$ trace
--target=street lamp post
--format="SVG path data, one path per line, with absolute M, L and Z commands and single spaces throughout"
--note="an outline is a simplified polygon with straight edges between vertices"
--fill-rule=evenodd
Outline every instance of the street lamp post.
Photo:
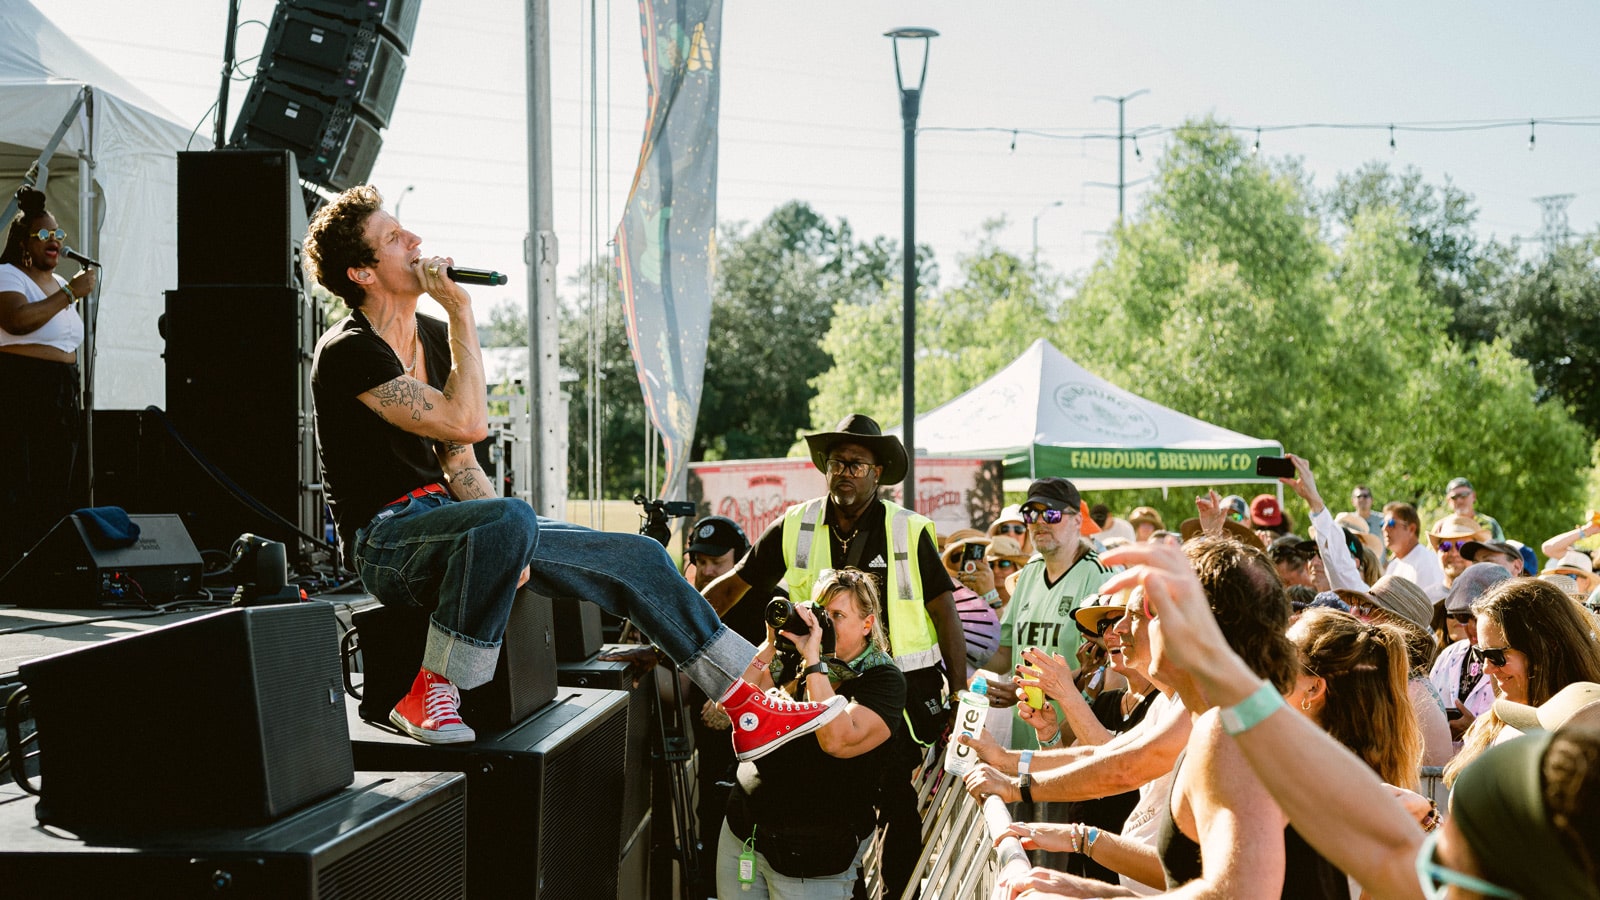
M 911 27 L 894 29 L 884 34 L 892 40 L 897 88 L 900 94 L 904 149 L 903 329 L 902 371 L 903 383 L 903 406 L 902 431 L 908 462 L 902 497 L 906 508 L 917 512 L 916 447 L 914 434 L 915 406 L 915 304 L 917 285 L 915 230 L 915 137 L 922 90 L 925 80 L 931 39 L 940 33 L 930 28 Z M 915 84 L 909 87 L 902 70 L 899 48 L 902 41 L 921 41 L 922 60 Z
M 1040 209 L 1032 218 L 1032 248 L 1031 261 L 1033 269 L 1037 269 L 1039 244 L 1038 233 L 1038 225 L 1041 218 L 1051 209 L 1064 205 L 1064 201 L 1057 200 Z
M 395 202 L 393 215 L 396 220 L 399 220 L 401 206 L 407 195 L 416 189 L 414 185 L 407 185 L 400 193 Z

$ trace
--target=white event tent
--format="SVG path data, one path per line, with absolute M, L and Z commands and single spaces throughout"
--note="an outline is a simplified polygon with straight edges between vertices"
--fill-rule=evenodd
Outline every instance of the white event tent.
M 184 148 L 192 132 L 161 106 L 83 49 L 26 0 L 0 0 L 0 206 L 7 202 L 64 122 L 69 123 L 47 165 L 48 180 L 41 185 L 61 226 L 69 232 L 68 244 L 103 264 L 99 289 L 94 387 L 96 409 L 139 408 L 164 402 L 165 379 L 158 319 L 164 308 L 164 291 L 177 286 L 176 219 L 176 152 Z M 77 271 L 69 262 L 63 274 Z
M 1069 477 L 1081 490 L 1098 490 L 1245 483 L 1279 484 L 1274 479 L 1255 476 L 1255 456 L 1283 454 L 1280 443 L 1237 433 L 1183 414 L 1125 390 L 1088 372 L 1042 338 L 1001 372 L 945 404 L 917 418 L 914 429 L 919 456 L 1002 458 L 1007 490 L 1024 490 L 1029 479 L 1051 476 Z

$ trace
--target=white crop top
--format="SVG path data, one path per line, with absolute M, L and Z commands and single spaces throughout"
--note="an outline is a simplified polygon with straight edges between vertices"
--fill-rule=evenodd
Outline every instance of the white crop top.
M 84 323 L 74 306 L 70 305 L 39 328 L 28 334 L 14 335 L 0 328 L 0 346 L 27 344 L 45 345 L 67 352 L 75 352 L 84 338 Z M 21 293 L 28 302 L 37 302 L 49 296 L 22 269 L 10 264 L 0 264 L 0 292 Z M 58 275 L 53 275 L 57 282 L 64 288 L 67 282 Z

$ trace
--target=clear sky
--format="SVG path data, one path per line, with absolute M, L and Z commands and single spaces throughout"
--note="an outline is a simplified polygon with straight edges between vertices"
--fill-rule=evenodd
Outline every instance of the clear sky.
M 1306 122 L 1375 123 L 1600 115 L 1600 71 L 1593 42 L 1600 33 L 1600 4 L 1383 1 L 1307 4 L 1162 0 L 1138 3 L 812 0 L 791 4 L 728 0 L 723 14 L 719 207 L 721 219 L 755 221 L 788 199 L 806 200 L 826 216 L 847 218 L 860 236 L 901 234 L 901 131 L 887 29 L 911 24 L 936 28 L 921 118 L 923 128 L 1116 129 L 1116 106 L 1092 98 L 1150 90 L 1127 105 L 1128 127 L 1167 125 L 1207 114 L 1248 128 Z M 513 285 L 481 300 L 523 302 L 522 238 L 527 228 L 524 25 L 522 0 L 425 0 L 397 109 L 372 179 L 394 203 L 404 194 L 400 216 L 434 251 L 513 274 Z M 1003 246 L 1028 254 L 1037 214 L 1040 260 L 1068 273 L 1088 267 L 1115 215 L 1115 191 L 1084 184 L 1116 180 L 1116 142 L 1028 137 L 928 130 L 919 137 L 918 237 L 933 247 L 946 274 L 986 220 L 1004 215 Z M 589 2 L 552 2 L 556 209 L 563 283 L 608 240 L 625 202 L 643 124 L 643 81 L 636 0 L 596 0 L 600 105 L 589 105 Z M 1541 226 L 1537 195 L 1572 193 L 1571 226 L 1584 231 L 1600 221 L 1600 128 L 1541 126 L 1531 153 L 1527 126 L 1506 130 L 1441 134 L 1398 133 L 1392 154 L 1387 132 L 1298 131 L 1263 134 L 1262 153 L 1298 156 L 1321 187 L 1370 158 L 1419 167 L 1431 181 L 1448 177 L 1478 199 L 1483 234 L 1532 236 Z M 39 7 L 91 51 L 199 131 L 196 148 L 208 145 L 227 20 L 224 0 L 47 0 Z M 1148 175 L 1165 139 L 1153 137 L 1127 156 L 1129 181 Z M 248 24 L 240 32 L 239 56 L 255 55 L 266 29 Z M 272 2 L 245 0 L 242 19 L 270 19 Z M 248 85 L 234 84 L 230 107 L 236 114 Z

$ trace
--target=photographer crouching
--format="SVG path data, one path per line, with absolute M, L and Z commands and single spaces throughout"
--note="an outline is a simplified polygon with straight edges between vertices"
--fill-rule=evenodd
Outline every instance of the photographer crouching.
M 718 847 L 716 872 L 719 897 L 850 898 L 855 892 L 863 856 L 874 830 L 876 798 L 886 770 L 893 762 L 890 738 L 902 724 L 907 682 L 889 654 L 875 583 L 864 571 L 849 568 L 822 572 L 816 583 L 812 603 L 792 606 L 779 599 L 769 609 L 766 641 L 744 675 L 763 690 L 785 684 L 794 699 L 822 701 L 837 694 L 849 700 L 844 712 L 816 731 L 739 765 Z M 825 616 L 833 631 L 830 651 L 820 616 Z

